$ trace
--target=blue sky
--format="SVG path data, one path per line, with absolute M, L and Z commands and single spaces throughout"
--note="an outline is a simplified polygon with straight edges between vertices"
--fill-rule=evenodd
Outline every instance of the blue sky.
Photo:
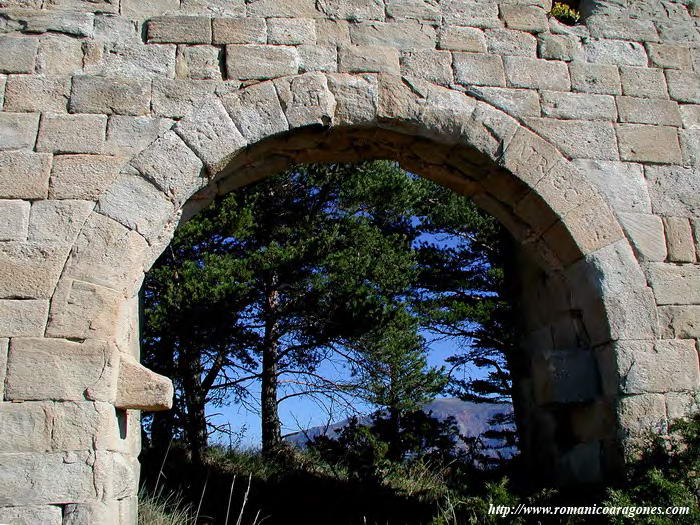
M 259 413 L 249 410 L 245 406 L 238 404 L 232 404 L 226 407 L 209 407 L 207 412 L 210 417 L 211 422 L 218 426 L 229 425 L 231 430 L 235 433 L 240 433 L 240 441 L 231 443 L 244 448 L 259 447 L 261 438 Z M 303 396 L 299 396 L 283 402 L 280 406 L 280 415 L 283 435 L 289 433 L 298 431 L 302 428 L 307 428 L 328 423 L 329 416 L 327 407 L 322 407 L 313 399 Z M 457 351 L 455 340 L 432 340 L 429 333 L 423 333 L 429 344 L 428 365 L 438 367 L 444 365 L 445 359 Z M 334 406 L 333 422 L 341 420 L 350 415 L 348 411 L 342 407 Z M 321 374 L 330 378 L 338 377 L 338 372 L 328 365 L 323 365 L 319 370 Z M 353 408 L 361 413 L 366 414 L 372 412 L 372 407 L 368 404 L 357 401 Z M 212 436 L 213 441 L 229 445 L 229 437 L 224 435 Z M 255 396 L 259 398 L 259 383 L 254 383 L 251 388 Z M 478 375 L 478 371 L 473 371 L 474 375 Z

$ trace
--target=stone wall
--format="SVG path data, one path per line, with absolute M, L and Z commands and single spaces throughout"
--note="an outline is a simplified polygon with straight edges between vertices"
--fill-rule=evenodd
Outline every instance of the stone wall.
M 469 196 L 504 223 L 517 242 L 521 288 L 522 358 L 516 374 L 516 408 L 527 453 L 550 475 L 562 481 L 599 479 L 620 469 L 626 446 L 637 435 L 698 408 L 700 313 L 700 37 L 695 3 L 652 0 L 584 1 L 585 24 L 570 28 L 546 16 L 551 2 L 539 0 L 0 0 L 0 425 L 0 523 L 135 524 L 140 409 L 165 409 L 171 403 L 171 383 L 139 365 L 137 296 L 144 273 L 168 243 L 176 226 L 218 195 L 296 163 L 387 158 Z

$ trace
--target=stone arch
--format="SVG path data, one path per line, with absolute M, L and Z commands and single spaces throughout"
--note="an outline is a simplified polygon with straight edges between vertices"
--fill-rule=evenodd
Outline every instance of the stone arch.
M 96 334 L 115 343 L 114 404 L 120 410 L 167 407 L 171 390 L 168 381 L 138 365 L 136 297 L 143 275 L 171 239 L 177 225 L 217 195 L 298 162 L 350 161 L 368 158 L 388 158 L 399 161 L 404 168 L 430 178 L 469 196 L 504 224 L 522 248 L 518 256 L 524 282 L 536 283 L 523 290 L 524 309 L 533 312 L 526 321 L 528 332 L 523 344 L 528 372 L 518 379 L 516 400 L 525 448 L 531 450 L 532 459 L 561 481 L 592 481 L 619 468 L 627 421 L 616 417 L 623 389 L 620 370 L 635 348 L 628 344 L 654 340 L 655 321 L 654 299 L 632 250 L 605 198 L 579 174 L 578 169 L 552 144 L 503 111 L 466 94 L 417 80 L 388 75 L 307 73 L 264 82 L 209 98 L 130 161 L 97 203 L 78 236 L 53 297 L 46 336 L 83 340 Z M 76 295 L 76 285 L 91 297 L 93 308 L 80 310 L 78 324 L 67 299 Z

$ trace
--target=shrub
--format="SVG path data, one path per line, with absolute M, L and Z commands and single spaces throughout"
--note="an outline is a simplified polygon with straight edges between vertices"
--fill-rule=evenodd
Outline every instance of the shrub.
M 581 22 L 581 15 L 577 10 L 566 4 L 560 2 L 556 2 L 551 10 L 549 14 L 561 22 L 567 25 L 575 25 Z

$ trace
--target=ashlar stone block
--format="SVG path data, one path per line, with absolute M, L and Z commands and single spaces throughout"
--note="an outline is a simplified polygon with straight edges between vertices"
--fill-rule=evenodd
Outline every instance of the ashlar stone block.
M 216 44 L 265 44 L 267 41 L 267 30 L 265 18 L 255 18 L 250 16 L 243 18 L 215 18 L 213 21 L 213 42 Z
M 477 53 L 453 53 L 453 63 L 455 82 L 466 85 L 489 86 L 505 86 L 505 75 L 503 63 L 501 57 Z
M 416 51 L 402 53 L 401 58 L 402 74 L 424 79 L 430 82 L 441 85 L 449 85 L 452 81 L 452 57 L 450 53 L 445 51 Z
M 4 299 L 0 301 L 0 337 L 37 337 L 43 335 L 46 327 L 49 305 L 48 300 L 26 300 Z M 0 369 L 4 371 L 3 364 L 7 361 L 0 358 Z M 0 340 L 0 355 L 3 355 L 3 349 L 2 340 Z M 7 339 L 4 339 L 5 343 L 4 350 L 6 354 L 7 346 Z
M 22 199 L 42 199 L 47 197 L 49 184 L 49 177 L 51 166 L 51 155 L 18 151 L 6 152 L 0 151 L 0 194 L 1 198 Z
M 49 194 L 52 199 L 69 199 L 96 200 L 99 196 L 111 183 L 115 179 L 119 169 L 126 160 L 120 157 L 100 155 L 56 155 L 54 159 Z
M 512 57 L 508 56 L 503 58 L 508 84 L 514 87 L 568 91 L 570 88 L 570 83 L 569 72 L 565 63 L 556 61 L 549 61 L 540 59 L 524 57 Z
M 37 151 L 57 153 L 85 153 L 98 154 L 102 152 L 105 140 L 107 120 L 107 115 L 62 115 L 48 114 L 42 119 L 37 142 Z
M 571 86 L 574 91 L 602 94 L 621 94 L 622 92 L 619 70 L 614 65 L 600 64 L 592 64 L 580 62 L 572 62 L 569 67 L 571 78 Z
M 695 262 L 695 245 L 689 219 L 682 217 L 664 217 L 663 220 L 666 236 L 668 251 L 668 257 L 669 261 L 682 263 Z
M 287 120 L 291 128 L 296 128 L 309 125 L 319 124 L 327 126 L 331 124 L 335 112 L 336 104 L 335 99 L 329 89 L 325 75 L 317 73 L 311 73 L 297 77 L 278 79 L 275 83 L 282 108 L 285 112 Z
M 212 26 L 210 18 L 201 16 L 165 16 L 150 19 L 148 23 L 148 41 L 155 43 L 201 44 L 207 44 L 212 42 Z
M 64 244 L 13 241 L 0 244 L 0 298 L 7 298 L 42 299 L 51 297 L 70 247 Z
M 217 98 L 210 98 L 194 114 L 177 125 L 174 130 L 202 160 L 212 176 L 223 170 L 230 161 L 247 143 L 228 114 L 222 102 Z
M 434 49 L 436 42 L 436 33 L 434 28 L 430 25 L 412 21 L 403 21 L 390 23 L 378 22 L 351 24 L 350 29 L 351 42 L 356 45 L 369 46 L 381 46 L 394 47 L 406 51 Z
M 700 212 L 700 180 L 696 168 L 686 168 L 678 166 L 646 166 L 645 171 L 654 212 L 664 216 L 687 217 L 697 217 Z
M 0 241 L 7 241 L 26 240 L 29 222 L 29 216 L 30 202 L 21 200 L 0 200 Z
M 8 359 L 8 368 L 6 380 L 6 399 L 18 401 L 44 400 L 48 399 L 57 400 L 80 401 L 88 400 L 109 402 L 115 400 L 116 384 L 119 361 L 116 351 L 105 343 L 94 341 L 79 343 L 58 339 L 26 338 L 14 338 L 11 343 Z
M 563 120 L 544 118 L 534 118 L 530 117 L 525 120 L 534 131 L 551 141 L 559 147 L 563 153 L 571 157 L 606 160 L 618 160 L 618 154 L 615 144 L 615 133 L 612 124 L 608 122 L 575 120 Z
M 551 91 L 541 91 L 543 116 L 561 119 L 590 120 L 600 120 L 615 121 L 617 118 L 617 110 L 613 96 L 579 93 L 575 93 Z
M 0 73 L 34 73 L 38 43 L 38 39 L 27 37 L 16 37 L 4 36 L 0 38 Z
M 674 100 L 680 102 L 697 104 L 700 103 L 700 79 L 697 74 L 690 72 L 667 69 L 666 76 L 670 97 Z
M 643 45 L 637 42 L 618 40 L 591 40 L 584 44 L 584 54 L 588 62 L 602 64 L 626 65 L 631 66 L 646 66 L 648 62 L 646 51 Z
M 521 56 L 536 57 L 537 40 L 533 35 L 520 31 L 509 29 L 487 29 L 485 32 L 488 53 L 506 56 Z
M 299 56 L 297 50 L 292 46 L 241 45 L 226 45 L 226 65 L 228 78 L 243 80 L 261 80 L 274 78 L 287 75 L 297 74 L 299 70 Z
M 27 506 L 22 506 L 4 507 L 0 508 L 0 521 L 4 523 L 23 525 L 29 525 L 33 523 L 40 523 L 43 525 L 63 525 L 63 515 L 61 506 L 57 505 L 29 505 Z
M 682 158 L 678 136 L 676 128 L 663 126 L 656 126 L 637 124 L 623 124 L 616 127 L 621 160 L 629 161 L 674 164 L 681 163 Z
M 9 75 L 5 92 L 5 111 L 22 112 L 44 112 L 59 113 L 66 112 L 70 91 L 70 78 L 43 77 L 23 75 Z
M 287 131 L 288 125 L 273 82 L 264 82 L 239 91 L 222 96 L 221 100 L 234 123 L 249 143 L 254 143 L 263 138 Z
M 168 131 L 134 159 L 131 164 L 166 194 L 177 205 L 184 203 L 192 194 L 207 185 L 207 180 L 203 172 L 203 163 L 196 155 L 174 131 Z
M 106 78 L 91 76 L 77 76 L 73 78 L 70 106 L 71 112 L 76 113 L 118 114 L 127 115 L 146 115 L 150 114 L 151 92 L 151 82 L 147 80 Z
M 624 97 L 617 97 L 617 105 L 621 122 L 625 122 L 671 126 L 676 126 L 680 127 L 682 124 L 678 104 L 672 101 L 622 96 Z
M 374 46 L 346 46 L 339 49 L 338 54 L 338 68 L 340 72 L 355 73 L 381 73 L 400 74 L 399 55 L 398 49 L 392 47 Z
M 35 145 L 39 123 L 39 113 L 22 113 L 0 112 L 0 151 L 5 150 L 18 150 L 22 149 L 29 150 L 33 149 Z
M 652 263 L 648 270 L 650 284 L 654 292 L 657 304 L 662 305 L 677 305 L 700 304 L 700 267 L 692 264 L 684 264 Z
M 617 353 L 620 372 L 620 390 L 626 394 L 663 393 L 674 391 L 695 391 L 700 385 L 700 374 L 698 366 L 698 357 L 694 340 L 659 340 L 654 343 L 643 341 L 630 341 L 620 342 L 617 347 Z
M 176 70 L 179 78 L 186 78 L 198 80 L 221 80 L 220 57 L 222 52 L 217 47 L 198 45 L 196 46 L 179 46 L 178 50 Z
M 659 322 L 661 329 L 661 336 L 665 339 L 696 339 L 700 338 L 700 306 L 685 305 L 683 306 L 665 306 L 659 308 Z
M 456 26 L 444 26 L 440 32 L 438 42 L 438 48 L 447 50 L 482 53 L 486 53 L 486 40 L 483 30 L 476 28 Z
M 315 21 L 312 19 L 296 18 L 269 18 L 267 21 L 267 43 L 279 45 L 289 45 L 312 44 L 316 44 L 316 34 Z
M 663 226 L 662 219 L 655 215 L 640 213 L 635 213 L 619 212 L 620 223 L 636 251 L 643 260 L 654 261 L 664 261 L 667 256 L 667 251 Z
M 668 94 L 665 77 L 662 70 L 642 67 L 620 66 L 620 76 L 622 84 L 622 93 L 627 96 L 664 99 L 668 98 Z

